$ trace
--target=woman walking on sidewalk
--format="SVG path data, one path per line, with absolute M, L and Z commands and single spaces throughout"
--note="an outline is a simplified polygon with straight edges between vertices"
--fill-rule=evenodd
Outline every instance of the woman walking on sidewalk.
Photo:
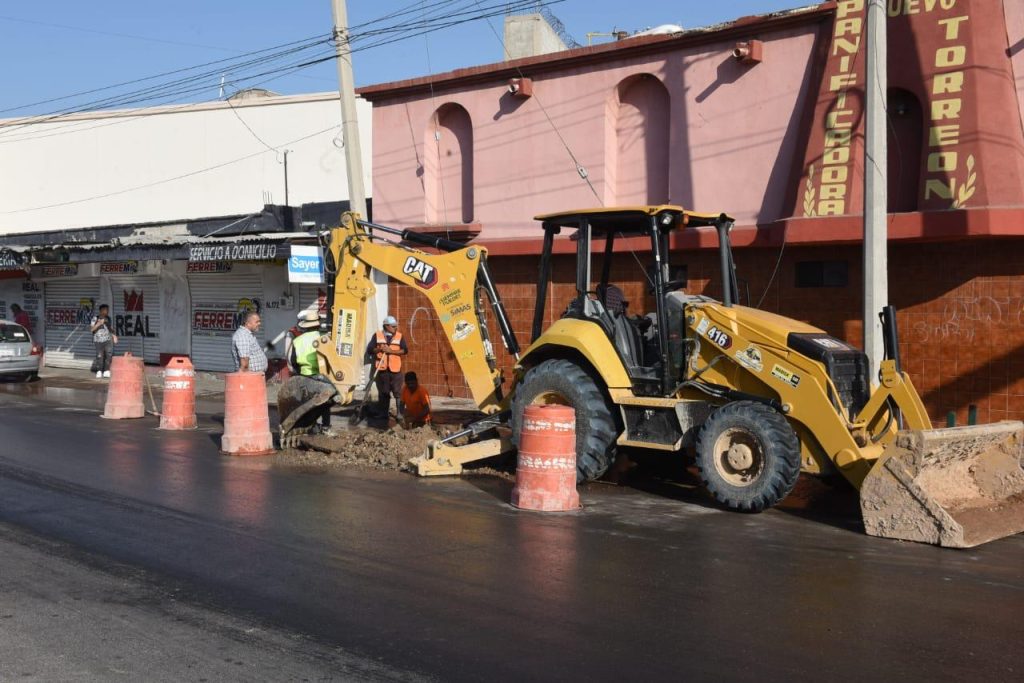
M 92 334 L 96 352 L 92 368 L 98 378 L 104 377 L 109 378 L 114 345 L 118 342 L 118 337 L 113 333 L 110 325 L 109 310 L 108 305 L 104 304 L 99 307 L 97 314 L 91 318 L 90 329 Z

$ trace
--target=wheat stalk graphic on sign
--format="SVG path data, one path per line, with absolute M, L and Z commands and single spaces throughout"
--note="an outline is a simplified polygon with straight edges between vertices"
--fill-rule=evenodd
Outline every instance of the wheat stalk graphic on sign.
M 964 208 L 968 200 L 975 194 L 977 174 L 974 170 L 975 164 L 975 159 L 973 154 L 967 157 L 966 163 L 968 175 L 964 183 L 962 183 L 958 189 L 956 197 L 952 203 L 951 208 L 956 209 Z
M 803 204 L 804 216 L 809 217 L 815 216 L 814 204 L 816 196 L 816 190 L 813 184 L 813 180 L 815 169 L 814 164 L 811 164 L 808 169 L 808 174 L 805 184 L 805 188 Z

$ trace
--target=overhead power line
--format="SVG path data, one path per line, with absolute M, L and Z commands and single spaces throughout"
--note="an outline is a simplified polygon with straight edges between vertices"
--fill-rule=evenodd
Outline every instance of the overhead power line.
M 245 82 L 251 88 L 253 79 L 263 79 L 261 83 L 337 58 L 335 54 L 324 54 L 331 39 L 321 35 L 251 52 L 234 58 L 227 58 L 47 100 L 6 110 L 13 111 L 41 104 L 67 101 L 79 97 L 112 91 L 126 86 L 153 83 L 145 87 L 101 98 L 39 116 L 16 120 L 0 127 L 0 143 L 34 139 L 30 136 L 2 138 L 21 129 L 43 123 L 53 123 L 72 115 L 98 111 L 104 108 L 177 97 L 201 91 L 211 86 L 203 80 L 230 70 L 233 84 Z M 502 15 L 510 9 L 537 7 L 560 2 L 564 0 L 497 2 L 484 4 L 478 0 L 439 0 L 424 13 L 421 0 L 377 19 L 355 26 L 365 30 L 351 35 L 344 54 L 363 51 L 470 22 Z M 226 162 L 162 180 L 87 197 L 44 205 L 0 212 L 4 215 L 62 207 L 115 196 L 190 177 L 249 159 L 276 149 L 267 143 L 243 120 L 243 124 L 266 149 Z M 62 132 L 67 134 L 167 113 L 165 108 L 158 112 L 125 112 L 119 120 Z M 339 127 L 333 127 L 281 144 L 290 145 Z M 62 134 L 58 131 L 47 131 L 38 137 Z M 386 23 L 400 17 L 408 17 L 397 23 Z M 239 69 L 245 72 L 241 78 L 235 75 Z M 158 79 L 179 76 L 169 81 Z
M 249 52 L 239 55 L 172 70 L 140 78 L 125 81 L 109 85 L 25 104 L 0 110 L 0 114 L 4 114 L 46 104 L 63 101 L 79 97 L 155 80 L 169 76 L 186 73 L 207 67 L 218 66 L 213 71 L 219 75 L 228 65 L 235 62 L 241 58 L 259 55 L 268 55 L 272 57 L 282 51 L 286 54 L 290 54 L 292 49 L 297 46 L 326 41 L 330 38 L 325 33 L 307 38 Z M 85 105 L 73 109 L 77 111 L 85 111 L 90 106 L 103 100 L 85 103 Z M 42 115 L 46 116 L 70 110 L 61 110 Z M 235 66 L 242 66 L 249 62 L 243 62 Z
M 160 43 L 170 45 L 228 52 L 238 52 L 222 46 L 215 46 L 163 39 L 150 36 L 144 36 L 108 31 L 77 26 L 6 16 L 0 16 L 0 21 L 3 21 L 61 29 L 104 36 L 115 37 L 154 43 Z
M 54 121 L 76 114 L 130 106 L 158 100 L 176 100 L 211 88 L 208 80 L 217 79 L 226 72 L 232 73 L 232 81 L 237 84 L 245 80 L 275 76 L 289 70 L 298 70 L 332 59 L 325 51 L 321 56 L 297 61 L 259 71 L 253 70 L 326 45 L 332 38 L 321 35 L 243 54 L 238 57 L 225 58 L 149 76 L 0 110 L 0 115 L 44 104 L 68 101 L 80 97 L 113 91 L 133 85 L 153 83 L 144 87 L 61 108 L 41 115 L 25 118 L 0 126 L 0 136 L 7 137 L 25 127 Z M 355 26 L 364 30 L 350 34 L 348 53 L 367 50 L 465 23 L 500 15 L 509 9 L 533 7 L 538 3 L 526 0 L 509 3 L 492 2 L 488 5 L 460 0 L 442 0 L 433 5 L 427 13 L 390 24 L 381 18 Z M 384 16 L 405 16 L 417 11 L 416 4 Z M 544 5 L 563 0 L 548 0 Z

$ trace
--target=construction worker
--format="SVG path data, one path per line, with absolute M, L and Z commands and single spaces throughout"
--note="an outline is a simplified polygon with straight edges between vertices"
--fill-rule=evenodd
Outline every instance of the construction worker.
M 430 423 L 432 419 L 430 398 L 425 388 L 419 385 L 417 374 L 413 371 L 405 373 L 405 385 L 402 391 L 403 419 L 403 425 L 407 428 L 418 428 Z
M 292 341 L 288 360 L 290 369 L 295 373 L 333 386 L 329 379 L 320 373 L 317 352 L 314 343 L 320 338 L 320 319 L 317 311 L 307 311 L 299 317 L 296 327 L 300 333 Z M 333 400 L 319 408 L 319 417 L 321 424 L 321 433 L 330 436 L 336 435 L 331 429 L 331 415 L 330 408 Z
M 393 315 L 387 315 L 382 324 L 383 330 L 377 331 L 367 348 L 367 354 L 374 359 L 374 365 L 377 373 L 375 383 L 378 393 L 378 400 L 376 408 L 377 418 L 384 420 L 388 419 L 391 395 L 395 398 L 397 410 L 401 412 L 401 394 L 403 387 L 402 357 L 408 354 L 408 347 L 404 338 L 397 328 L 397 320 Z

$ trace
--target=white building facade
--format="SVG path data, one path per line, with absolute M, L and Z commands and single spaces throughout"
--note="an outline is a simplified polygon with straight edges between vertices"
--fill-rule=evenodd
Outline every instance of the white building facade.
M 300 310 L 323 305 L 327 285 L 289 283 L 286 263 L 292 242 L 311 243 L 310 229 L 333 226 L 348 202 L 348 188 L 338 95 L 331 93 L 300 96 L 267 96 L 199 104 L 82 115 L 46 121 L 28 119 L 0 121 L 0 318 L 11 317 L 10 305 L 17 303 L 29 313 L 37 343 L 43 343 L 47 365 L 87 368 L 94 354 L 87 323 L 99 304 L 108 304 L 121 341 L 116 348 L 157 364 L 175 355 L 189 355 L 198 370 L 231 371 L 230 337 L 245 311 L 258 310 L 265 321 L 262 333 L 270 357 L 283 357 L 285 331 L 293 326 Z M 357 102 L 364 162 L 364 184 L 370 187 L 371 119 L 369 103 Z

